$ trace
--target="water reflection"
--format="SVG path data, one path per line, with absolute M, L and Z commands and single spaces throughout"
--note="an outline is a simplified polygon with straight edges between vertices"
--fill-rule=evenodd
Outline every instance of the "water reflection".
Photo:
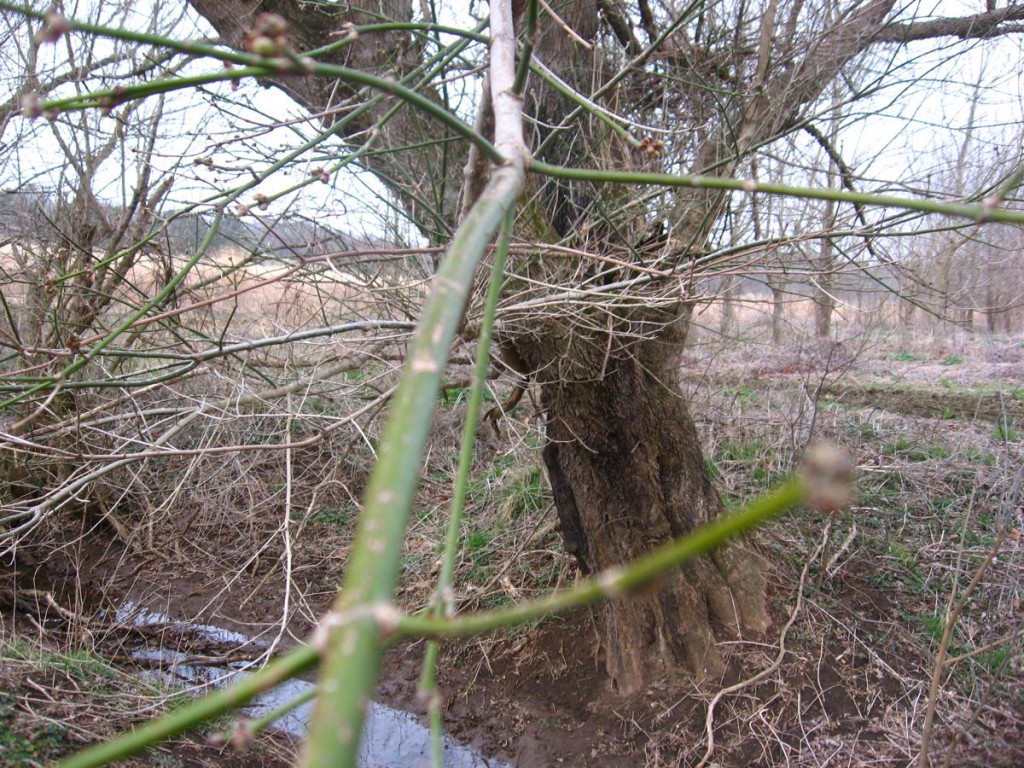
M 429 730 L 419 723 L 415 715 L 373 702 L 367 716 L 359 758 L 360 768 L 431 768 Z M 161 662 L 166 671 L 147 671 L 142 674 L 156 677 L 165 682 L 222 687 L 248 673 L 243 670 L 252 662 L 237 662 L 222 666 L 200 666 L 183 663 L 188 657 L 184 654 L 169 650 L 141 649 L 132 654 L 138 659 Z M 212 626 L 176 622 L 165 615 L 126 604 L 118 613 L 118 618 L 141 626 L 158 624 L 167 626 L 169 633 L 188 633 L 201 635 L 216 643 L 248 644 L 250 648 L 259 648 L 260 644 L 239 633 Z M 256 718 L 263 716 L 310 691 L 314 684 L 303 680 L 290 680 L 270 691 L 265 692 L 240 711 L 247 717 Z M 445 768 L 513 768 L 509 763 L 486 758 L 445 733 L 443 742 Z M 313 703 L 308 702 L 292 710 L 276 721 L 273 727 L 299 737 L 303 737 L 312 715 Z

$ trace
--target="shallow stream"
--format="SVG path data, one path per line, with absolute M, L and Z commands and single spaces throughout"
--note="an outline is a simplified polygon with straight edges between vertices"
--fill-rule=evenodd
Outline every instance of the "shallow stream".
M 431 768 L 431 742 L 429 729 L 420 724 L 416 715 L 373 702 L 365 724 L 359 758 L 360 768 Z M 133 652 L 137 659 L 160 663 L 160 672 L 149 670 L 143 673 L 173 684 L 225 686 L 247 674 L 245 670 L 252 662 L 236 662 L 222 666 L 191 665 L 185 662 L 187 655 L 167 649 L 143 649 Z M 200 635 L 221 646 L 227 643 L 259 649 L 261 644 L 239 633 L 213 626 L 177 622 L 163 614 L 142 609 L 128 602 L 118 613 L 118 618 L 142 626 L 159 624 L 168 629 L 168 635 L 187 633 Z M 261 717 L 311 691 L 314 683 L 299 679 L 289 681 L 260 695 L 240 711 L 245 717 L 256 718 Z M 509 763 L 487 758 L 445 733 L 444 738 L 444 768 L 513 768 Z M 313 702 L 307 702 L 278 719 L 273 728 L 300 737 L 304 736 L 312 714 Z

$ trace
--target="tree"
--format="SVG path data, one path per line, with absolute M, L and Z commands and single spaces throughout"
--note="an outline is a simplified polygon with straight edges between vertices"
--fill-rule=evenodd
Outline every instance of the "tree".
M 771 0 L 762 6 L 695 4 L 680 13 L 669 7 L 580 0 L 540 14 L 536 34 L 523 37 L 536 67 L 525 104 L 533 126 L 534 167 L 516 231 L 519 242 L 510 272 L 515 296 L 502 307 L 498 339 L 501 356 L 515 373 L 538 382 L 547 414 L 547 443 L 544 453 L 566 545 L 588 573 L 618 567 L 720 515 L 723 506 L 705 469 L 692 417 L 676 384 L 679 353 L 686 338 L 695 274 L 710 264 L 728 232 L 722 221 L 728 180 L 756 152 L 818 118 L 822 97 L 843 76 L 848 100 L 859 94 L 862 59 L 869 49 L 937 36 L 986 37 L 1014 30 L 1024 9 L 1010 7 L 963 18 L 900 22 L 889 18 L 895 3 L 880 0 L 851 4 L 829 17 Z M 380 178 L 429 244 L 445 243 L 495 171 L 481 141 L 468 147 L 454 122 L 433 123 L 432 108 L 458 109 L 460 98 L 448 77 L 472 64 L 460 42 L 441 45 L 408 4 L 390 0 L 371 13 L 342 6 L 266 0 L 192 0 L 228 44 L 275 62 L 288 74 L 261 77 L 287 92 L 350 143 L 351 155 Z M 654 674 L 683 665 L 698 674 L 717 674 L 724 668 L 712 631 L 717 623 L 763 630 L 769 621 L 758 560 L 736 544 L 667 576 L 658 590 L 607 604 L 601 625 L 609 675 L 618 690 L 635 690 Z M 318 60 L 349 69 L 339 79 L 298 70 L 307 51 Z M 473 340 L 479 331 L 481 289 L 460 324 L 463 338 Z M 495 131 L 497 105 L 483 98 L 475 124 L 487 136 Z M 644 173 L 684 169 L 702 173 L 701 183 L 679 184 Z M 475 33 L 456 35 L 469 47 Z M 95 315 L 74 322 L 89 326 Z
M 891 19 L 894 3 L 875 0 L 839 9 L 832 21 L 799 3 L 789 6 L 771 0 L 762 7 L 695 4 L 680 12 L 670 7 L 580 0 L 533 19 L 537 4 L 516 4 L 524 33 L 522 61 L 534 66 L 525 106 L 534 126 L 532 173 L 521 202 L 508 297 L 501 308 L 497 344 L 508 367 L 539 384 L 547 417 L 546 463 L 567 547 L 586 572 L 616 574 L 616 568 L 718 516 L 723 506 L 705 469 L 696 428 L 675 379 L 694 298 L 694 277 L 720 256 L 727 191 L 758 193 L 760 185 L 730 179 L 751 155 L 817 118 L 822 95 L 842 75 L 849 100 L 860 93 L 859 67 L 870 48 L 937 36 L 986 37 L 1012 30 L 1024 11 L 1014 7 L 958 19 L 920 21 Z M 472 30 L 445 31 L 396 0 L 379 3 L 374 13 L 342 6 L 273 0 L 191 1 L 228 44 L 260 59 L 253 68 L 266 82 L 289 93 L 325 124 L 324 133 L 346 137 L 350 154 L 379 178 L 428 243 L 445 243 L 465 217 L 457 238 L 490 236 L 500 218 L 485 185 L 507 179 L 504 194 L 517 193 L 526 166 L 513 136 L 500 136 L 500 151 L 449 117 L 470 97 L 451 85 L 476 63 L 466 52 L 480 33 Z M 606 605 L 602 630 L 610 678 L 621 691 L 635 690 L 654 673 L 684 665 L 701 675 L 724 669 L 712 632 L 717 621 L 761 630 L 769 623 L 757 559 L 735 544 L 663 577 L 658 590 Z M 475 125 L 486 137 L 503 129 L 499 105 L 516 114 L 510 89 L 481 100 Z M 388 585 L 357 585 L 378 615 L 357 602 L 351 624 L 387 625 L 390 614 L 370 598 L 389 600 Z M 463 339 L 473 340 L 481 331 L 482 282 L 459 323 Z M 448 344 L 428 338 L 434 357 L 410 356 L 409 375 L 433 375 Z M 428 313 L 458 298 L 445 272 Z M 679 176 L 681 169 L 700 171 L 701 178 Z M 361 556 L 372 559 L 379 538 Z M 510 41 L 495 32 L 495 48 Z
M 975 311 L 984 312 L 988 332 L 995 332 L 996 314 L 1010 310 L 1018 303 L 1020 283 L 1016 278 L 1016 268 L 1019 258 L 1019 237 L 1014 227 L 965 225 L 962 221 L 927 219 L 917 224 L 919 236 L 909 242 L 906 255 L 894 269 L 893 277 L 900 282 L 899 295 L 906 300 L 903 311 L 910 313 L 918 305 L 924 307 L 936 320 L 958 325 L 970 332 L 975 330 Z M 1020 145 L 1021 123 L 1010 119 L 997 128 L 992 126 L 984 110 L 990 81 L 1001 76 L 988 55 L 982 55 L 970 64 L 976 71 L 964 86 L 962 125 L 956 140 L 933 153 L 930 165 L 919 170 L 919 181 L 929 189 L 951 196 L 969 199 L 999 188 L 1013 174 L 1020 161 L 1015 147 Z M 1019 206 L 1018 200 L 1008 200 L 1007 206 Z
M 158 211 L 172 187 L 172 176 L 148 161 L 172 111 L 161 99 L 130 99 L 111 107 L 106 117 L 95 111 L 73 113 L 60 120 L 32 123 L 10 119 L 27 102 L 37 103 L 61 90 L 82 92 L 84 80 L 100 72 L 126 83 L 147 79 L 160 71 L 175 72 L 184 60 L 171 52 L 118 42 L 102 50 L 69 42 L 58 56 L 42 48 L 31 23 L 19 15 L 4 13 L 6 100 L 0 104 L 0 132 L 8 147 L 17 147 L 25 153 L 6 151 L 0 159 L 0 169 L 5 179 L 3 231 L 4 260 L 0 268 L 4 320 L 0 330 L 8 382 L 36 381 L 57 375 L 92 332 L 137 308 L 149 291 L 160 292 L 163 269 L 149 286 L 134 285 L 128 277 L 142 260 L 161 260 L 160 246 L 147 240 Z M 37 462 L 15 452 L 5 453 L 0 462 L 0 474 L 6 481 L 0 493 L 3 502 L 30 497 L 37 488 L 59 486 L 81 470 L 67 462 Z M 5 413 L 11 418 L 4 431 L 23 435 L 45 411 L 57 420 L 89 407 L 73 376 L 36 402 L 23 402 Z M 90 19 L 96 24 L 123 25 L 131 10 L 125 4 L 93 6 Z M 16 532 L 38 519 L 16 506 L 4 510 L 1 526 Z M 72 430 L 52 442 L 54 448 L 83 451 L 82 435 Z M 169 23 L 162 5 L 152 5 L 150 23 L 160 26 Z
M 505 313 L 500 333 L 501 352 L 517 371 L 539 382 L 548 420 L 546 462 L 567 548 L 587 573 L 619 565 L 721 513 L 722 505 L 706 472 L 693 419 L 675 384 L 676 356 L 685 340 L 690 300 L 684 280 L 688 270 L 711 247 L 726 195 L 715 189 L 653 190 L 639 204 L 623 190 L 590 183 L 587 172 L 684 168 L 715 177 L 729 178 L 749 154 L 813 119 L 820 98 L 840 75 L 849 76 L 866 50 L 935 37 L 987 37 L 1012 30 L 1024 11 L 1015 6 L 961 18 L 903 22 L 892 0 L 846 3 L 830 21 L 800 3 L 694 4 L 681 11 L 671 5 L 584 0 L 555 4 L 553 16 L 542 12 L 532 44 L 537 65 L 526 106 L 534 122 L 533 157 L 581 172 L 559 172 L 535 190 L 517 234 L 534 248 L 512 272 L 552 289 L 618 283 L 649 269 L 659 276 L 643 289 L 605 290 L 603 302 L 573 303 L 557 314 Z M 618 690 L 635 690 L 654 672 L 682 664 L 699 674 L 719 674 L 724 667 L 711 630 L 716 622 L 762 631 L 769 622 L 757 560 L 735 545 L 665 580 L 658 592 L 606 606 L 601 631 L 609 675 Z M 449 131 L 439 138 L 447 174 L 420 147 L 427 132 L 421 112 L 396 105 L 381 99 L 342 128 L 356 148 L 368 135 L 377 151 L 366 160 L 432 242 L 444 239 L 458 218 L 456 171 L 466 165 Z M 323 50 L 355 27 L 414 18 L 410 4 L 389 0 L 372 13 L 341 7 L 268 0 L 191 0 L 228 44 L 244 50 L 258 14 L 271 11 L 286 20 L 289 45 L 297 51 Z M 322 59 L 401 80 L 434 63 L 425 60 L 426 40 L 396 25 L 362 33 L 352 44 L 322 53 Z M 330 113 L 363 96 L 353 85 L 317 78 L 287 77 L 275 83 L 315 113 Z M 576 264 L 557 263 L 543 255 L 543 244 L 554 242 L 583 252 Z M 480 188 L 481 157 L 471 152 L 467 200 Z M 429 210 L 422 209 L 423 178 L 434 192 Z M 490 126 L 490 106 L 479 109 L 477 126 Z M 420 92 L 439 101 L 443 92 L 425 83 Z M 641 126 L 642 138 L 630 136 L 621 125 Z
M 156 2 L 139 7 L 124 3 L 90 3 L 79 22 L 122 32 L 110 40 L 82 30 L 54 37 L 43 20 L 5 7 L 0 13 L 4 34 L 0 124 L 5 142 L 0 158 L 0 329 L 3 449 L 0 453 L 0 544 L 5 554 L 22 542 L 50 548 L 45 532 L 67 527 L 67 519 L 107 529 L 132 550 L 152 548 L 153 523 L 161 519 L 174 492 L 164 482 L 177 471 L 193 472 L 171 458 L 176 444 L 196 445 L 215 435 L 225 445 L 245 445 L 249 429 L 212 416 L 223 407 L 258 403 L 269 428 L 303 411 L 305 402 L 343 388 L 330 379 L 361 366 L 412 327 L 409 290 L 393 290 L 389 260 L 402 262 L 405 279 L 413 278 L 417 265 L 388 243 L 361 238 L 351 225 L 343 233 L 287 212 L 263 215 L 258 198 L 248 214 L 241 205 L 225 217 L 202 202 L 211 186 L 251 182 L 253 174 L 243 161 L 235 168 L 216 152 L 217 108 L 253 119 L 250 88 L 209 96 L 135 93 L 131 98 L 109 96 L 101 109 L 52 111 L 42 120 L 20 120 L 47 100 L 84 97 L 105 86 L 114 91 L 151 87 L 186 75 L 192 58 L 170 48 L 123 37 L 162 29 L 196 37 L 199 20 L 183 3 Z M 276 353 L 298 339 L 331 341 L 329 354 L 310 363 L 301 350 Z M 366 253 L 342 274 L 324 254 L 347 254 L 356 246 Z M 232 147 L 245 161 L 248 147 L 239 139 Z M 337 430 L 322 422 L 322 441 Z M 45 524 L 63 513 L 62 526 Z M 208 133 L 182 131 L 198 124 Z M 379 328 L 386 340 L 370 339 Z M 44 534 L 25 541 L 39 527 Z

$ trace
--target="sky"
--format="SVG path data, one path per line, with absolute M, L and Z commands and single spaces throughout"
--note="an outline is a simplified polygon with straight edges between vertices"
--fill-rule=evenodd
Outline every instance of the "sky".
M 996 41 L 924 42 L 908 45 L 894 53 L 902 76 L 867 100 L 844 112 L 839 148 L 866 188 L 895 192 L 932 192 L 943 188 L 953 196 L 949 170 L 964 143 L 973 98 L 975 122 L 990 128 L 974 131 L 969 140 L 972 162 L 980 167 L 1004 164 L 1020 153 L 1020 127 L 1024 122 L 1021 87 L 1021 41 L 1008 37 Z M 226 85 L 173 94 L 162 105 L 161 138 L 148 158 L 154 169 L 177 177 L 168 200 L 173 207 L 210 200 L 214 194 L 250 177 L 285 150 L 316 134 L 318 126 L 310 122 L 304 111 L 280 91 L 249 82 L 234 91 Z M 368 173 L 342 172 L 273 204 L 269 213 L 295 212 L 339 221 L 339 227 L 359 231 L 399 230 L 407 239 L 415 237 L 389 213 L 384 190 Z M 53 183 L 57 175 L 68 172 L 52 127 L 41 120 L 29 124 L 15 117 L 0 139 L 0 188 L 11 191 L 27 183 Z M 151 26 L 155 9 L 174 24 L 178 36 L 195 37 L 211 33 L 179 0 L 145 0 L 132 4 L 122 21 L 140 30 Z M 115 202 L 130 198 L 134 175 L 121 170 L 123 161 L 132 167 L 145 147 L 141 138 L 129 136 L 98 173 L 102 196 Z M 317 153 L 245 195 L 244 202 L 254 208 L 256 192 L 271 195 L 305 178 L 343 150 L 339 141 L 325 144 L 329 151 Z M 17 72 L 24 56 L 26 32 L 15 29 L 0 50 L 0 98 L 6 98 L 19 83 Z M 916 5 L 919 15 L 959 15 L 980 11 L 980 2 L 920 0 Z M 111 6 L 94 0 L 67 3 L 68 14 L 81 19 Z M 115 119 L 92 113 L 67 116 L 70 121 L 86 121 L 106 134 L 116 127 Z M 43 48 L 41 62 L 57 65 L 68 53 L 66 42 Z M 104 56 L 114 49 L 109 40 L 91 40 L 93 55 Z M 210 71 L 220 65 L 205 60 L 189 65 L 183 72 Z M 870 60 L 878 65 L 888 65 L 881 53 Z M 64 129 L 65 143 L 71 144 L 72 131 Z M 461 5 L 441 4 L 449 13 Z M 142 107 L 142 111 L 156 109 L 155 102 Z

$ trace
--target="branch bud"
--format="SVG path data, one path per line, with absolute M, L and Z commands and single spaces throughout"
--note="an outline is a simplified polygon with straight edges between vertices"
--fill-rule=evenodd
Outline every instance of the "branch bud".
M 244 37 L 245 48 L 252 54 L 266 58 L 276 57 L 284 53 L 288 47 L 285 35 L 287 30 L 287 21 L 279 15 L 272 13 L 262 13 L 257 19 L 254 27 Z
M 246 48 L 255 55 L 267 58 L 274 57 L 281 53 L 281 48 L 273 39 L 263 35 L 254 35 L 246 39 Z
M 830 513 L 849 505 L 853 499 L 852 474 L 854 467 L 853 459 L 847 452 L 832 444 L 820 443 L 811 446 L 806 450 L 804 471 L 807 483 L 807 495 L 809 504 L 819 512 Z
M 52 43 L 58 42 L 60 38 L 70 31 L 70 26 L 66 18 L 55 11 L 50 11 L 45 16 L 43 25 L 33 38 L 37 44 Z
M 20 108 L 22 116 L 28 119 L 34 119 L 43 115 L 43 111 L 41 99 L 37 93 L 33 92 L 22 95 L 20 102 Z

